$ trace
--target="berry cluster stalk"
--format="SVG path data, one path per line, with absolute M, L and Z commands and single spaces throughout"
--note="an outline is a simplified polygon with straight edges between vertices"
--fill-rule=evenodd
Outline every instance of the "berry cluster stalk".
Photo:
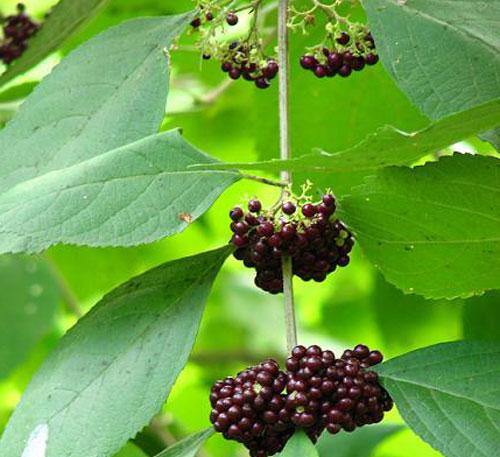
M 289 0 L 279 0 L 278 23 L 278 55 L 280 71 L 279 74 L 279 104 L 280 126 L 280 158 L 285 160 L 290 158 L 289 115 L 289 51 L 288 22 Z M 290 256 L 283 256 L 282 262 L 284 302 L 285 319 L 287 342 L 287 346 L 289 353 L 297 344 L 297 334 L 294 303 L 292 275 L 292 260 Z M 291 173 L 287 171 L 282 171 L 281 179 L 291 185 Z M 285 188 L 282 193 L 282 197 L 287 196 L 287 191 Z

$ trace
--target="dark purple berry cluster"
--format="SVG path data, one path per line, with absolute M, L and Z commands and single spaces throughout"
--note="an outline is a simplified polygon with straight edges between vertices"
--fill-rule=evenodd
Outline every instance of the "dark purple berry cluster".
M 0 43 L 0 59 L 7 65 L 11 63 L 22 55 L 27 48 L 28 41 L 39 29 L 39 25 L 32 20 L 29 16 L 25 14 L 25 6 L 21 3 L 17 5 L 17 14 L 8 16 L 0 19 L 3 30 L 3 39 Z
M 261 42 L 258 37 L 252 36 L 240 42 L 236 41 L 229 44 L 221 44 L 213 49 L 209 50 L 205 48 L 202 55 L 203 59 L 207 60 L 211 59 L 214 53 L 216 58 L 220 59 L 222 71 L 228 74 L 229 78 L 234 80 L 241 79 L 251 82 L 258 88 L 262 89 L 266 89 L 271 86 L 271 82 L 277 75 L 279 70 L 279 66 L 276 60 L 265 56 Z M 215 17 L 214 13 L 205 9 L 201 9 L 203 14 L 200 14 L 192 20 L 191 25 L 196 32 L 199 28 L 211 22 L 215 22 L 214 26 L 221 23 L 220 17 Z M 235 12 L 228 12 L 224 18 L 224 23 L 230 26 L 234 26 L 238 24 L 239 18 Z
M 213 12 L 207 10 L 201 14 L 197 15 L 190 23 L 191 27 L 196 30 L 200 28 L 204 24 L 213 21 L 215 17 Z M 237 25 L 239 21 L 239 18 L 235 12 L 230 12 L 225 16 L 225 21 L 228 25 L 233 26 Z
M 377 373 L 368 369 L 382 361 L 382 353 L 370 350 L 364 345 L 358 345 L 352 350 L 346 350 L 338 360 L 332 351 L 323 351 L 318 345 L 308 347 L 296 346 L 286 363 L 287 373 L 281 371 L 276 361 L 267 360 L 238 374 L 235 378 L 229 377 L 216 382 L 212 388 L 210 398 L 212 409 L 210 419 L 216 431 L 222 433 L 226 439 L 238 441 L 248 448 L 252 457 L 264 457 L 271 456 L 281 451 L 297 428 L 304 429 L 314 443 L 325 429 L 332 435 L 342 430 L 350 432 L 357 427 L 382 421 L 385 412 L 392 409 L 393 403 L 387 392 L 379 383 Z
M 353 43 L 349 34 L 344 32 L 335 39 L 338 45 L 332 49 L 324 48 L 314 53 L 303 55 L 300 60 L 302 68 L 313 72 L 316 77 L 320 78 L 329 77 L 333 77 L 337 74 L 342 77 L 348 77 L 355 71 L 360 71 L 364 69 L 366 65 L 374 65 L 380 60 L 375 51 L 375 44 L 372 35 L 369 33 L 365 35 L 363 40 Z
M 230 377 L 216 382 L 212 388 L 210 398 L 212 409 L 210 419 L 216 431 L 222 433 L 226 439 L 235 440 L 245 445 L 249 449 L 251 457 L 264 457 L 275 454 L 281 451 L 294 431 L 294 427 L 290 420 L 290 415 L 285 407 L 286 401 L 285 389 L 287 382 L 287 375 L 279 369 L 279 365 L 273 360 L 268 360 L 255 367 L 251 367 L 240 373 L 234 378 Z
M 305 281 L 313 280 L 321 282 L 338 267 L 346 267 L 350 260 L 349 255 L 354 245 L 354 238 L 343 222 L 335 216 L 336 202 L 333 194 L 325 194 L 320 202 L 315 204 L 308 202 L 301 205 L 297 202 L 287 201 L 275 212 L 264 212 L 259 200 L 251 200 L 248 204 L 249 212 L 245 213 L 242 208 L 236 207 L 230 212 L 232 236 L 232 244 L 237 247 L 233 257 L 244 262 L 245 267 L 256 269 L 255 284 L 260 288 L 275 295 L 283 291 L 282 265 L 282 256 L 291 256 L 293 273 Z
M 227 73 L 230 78 L 234 80 L 241 78 L 247 81 L 252 82 L 260 89 L 266 89 L 271 86 L 271 81 L 277 76 L 279 69 L 278 63 L 273 59 L 267 58 L 261 61 L 257 61 L 251 57 L 256 45 L 242 44 L 238 42 L 234 42 L 230 44 L 221 64 L 221 68 L 223 72 Z
M 318 346 L 307 347 L 297 346 L 286 363 L 289 377 L 287 385 L 287 407 L 293 408 L 292 422 L 305 430 L 311 439 L 315 442 L 325 429 L 333 435 L 343 430 L 350 432 L 361 426 L 381 422 L 385 411 L 392 409 L 393 403 L 387 392 L 379 383 L 377 373 L 367 369 L 382 362 L 383 356 L 379 351 L 371 351 L 365 345 L 358 345 L 352 350 L 346 350 L 340 358 L 336 358 L 332 351 L 324 351 Z

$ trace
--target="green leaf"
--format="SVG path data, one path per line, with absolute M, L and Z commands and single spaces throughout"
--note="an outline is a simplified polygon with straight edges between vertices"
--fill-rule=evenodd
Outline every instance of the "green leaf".
M 384 353 L 386 357 L 394 356 L 441 341 L 449 341 L 458 339 L 462 337 L 462 317 L 464 301 L 460 299 L 452 300 L 428 300 L 420 295 L 412 294 L 405 294 L 385 280 L 379 273 L 375 278 L 374 288 L 369 300 L 373 311 L 374 319 L 383 341 Z M 363 310 L 366 314 L 366 306 Z
M 84 161 L 156 133 L 163 119 L 168 85 L 168 63 L 163 50 L 183 28 L 188 19 L 187 15 L 133 20 L 112 28 L 86 42 L 61 62 L 37 87 L 24 103 L 15 117 L 0 133 L 0 191 L 4 191 L 19 183 Z
M 226 187 L 239 178 L 235 172 L 213 173 L 185 169 L 190 164 L 214 161 L 186 143 L 176 131 L 156 134 L 164 112 L 168 82 L 168 70 L 163 48 L 182 30 L 190 15 L 161 18 L 138 19 L 111 29 L 86 43 L 61 63 L 52 74 L 39 85 L 23 106 L 16 117 L 0 134 L 0 219 L 6 220 L 14 207 L 20 210 L 15 227 L 10 222 L 0 229 L 0 252 L 39 251 L 59 242 L 97 246 L 128 246 L 153 241 L 181 230 L 206 210 Z
M 406 292 L 421 294 L 428 298 L 451 298 L 481 293 L 485 290 L 498 288 L 500 271 L 500 200 L 498 196 L 500 181 L 500 160 L 490 157 L 457 154 L 416 168 L 395 167 L 383 169 L 375 176 L 367 178 L 365 184 L 352 190 L 352 194 L 342 200 L 342 215 L 354 230 L 361 245 L 369 259 L 381 270 L 387 280 Z
M 59 295 L 58 286 L 46 262 L 42 259 L 23 256 L 0 256 L 0 379 L 5 377 L 17 366 L 26 359 L 30 352 L 40 340 L 53 326 L 60 299 Z
M 389 424 L 387 425 L 379 425 L 360 428 L 352 433 L 343 433 L 333 436 L 325 432 L 317 444 L 318 453 L 320 457 L 371 457 L 379 444 L 394 434 L 404 429 L 403 425 Z
M 217 164 L 207 168 L 230 168 L 276 170 L 289 169 L 293 171 L 310 170 L 310 171 L 357 172 L 363 171 L 367 172 L 391 165 L 409 165 L 430 153 L 438 151 L 471 136 L 494 127 L 500 124 L 500 99 L 488 103 L 448 117 L 433 123 L 421 130 L 413 132 L 405 132 L 391 126 L 383 126 L 360 142 L 352 147 L 331 154 L 321 150 L 290 160 L 276 160 L 252 163 L 241 163 Z
M 46 441 L 46 457 L 106 457 L 118 452 L 128 439 L 136 434 L 160 408 L 187 359 L 192 347 L 211 285 L 221 265 L 232 249 L 227 246 L 217 250 L 167 263 L 127 282 L 106 296 L 64 336 L 58 347 L 47 359 L 30 384 L 12 417 L 0 442 L 0 455 L 23 455 Z
M 29 45 L 25 53 L 11 65 L 8 68 L 0 77 L 0 86 L 2 86 L 14 78 L 27 71 L 61 46 L 67 38 L 75 34 L 106 5 L 109 0 L 60 0 L 51 11 L 49 15 L 43 22 L 42 26 L 36 35 L 29 41 Z
M 185 142 L 178 131 L 171 131 L 152 136 L 101 155 L 20 183 L 0 195 L 0 252 L 39 251 L 59 242 L 93 246 L 130 246 L 154 241 L 182 230 L 208 209 L 224 189 L 240 178 L 236 172 L 187 170 L 188 165 L 201 162 L 212 163 L 212 159 Z
M 379 1 L 363 1 L 382 62 L 399 86 L 422 111 L 434 119 L 478 105 L 498 97 L 500 89 L 500 41 L 497 28 L 493 25 L 500 20 L 500 4 L 495 0 L 464 2 L 444 0 L 437 3 L 433 0 L 381 0 Z
M 496 290 L 487 292 L 483 295 L 466 300 L 463 315 L 463 334 L 465 339 L 474 340 L 487 340 L 500 341 L 500 291 Z
M 118 453 L 113 457 L 146 457 L 146 454 L 139 449 L 138 447 L 131 443 L 127 443 L 125 447 Z
M 456 342 L 433 346 L 412 352 L 386 362 L 377 369 L 385 386 L 393 397 L 401 414 L 409 426 L 423 439 L 447 457 L 490 457 L 496 454 L 500 448 L 500 345 L 489 343 Z
M 208 438 L 212 436 L 214 432 L 213 428 L 210 428 L 195 434 L 191 435 L 168 448 L 164 451 L 157 455 L 156 457 L 194 457 L 199 449 L 205 442 Z
M 299 430 L 291 437 L 283 451 L 279 455 L 283 457 L 319 457 L 317 451 L 315 447 L 307 435 L 301 430 Z
M 495 128 L 497 129 L 490 130 L 478 136 L 484 141 L 488 142 L 492 145 L 495 150 L 500 151 L 500 128 Z
M 305 49 L 324 40 L 326 17 L 318 13 L 316 26 L 308 28 L 308 34 L 295 33 L 290 41 L 290 60 L 292 67 L 290 74 L 290 83 L 292 95 L 290 99 L 290 109 L 293 114 L 290 119 L 290 133 L 295 157 L 301 155 L 317 147 L 330 151 L 339 151 L 347 149 L 360 142 L 368 135 L 384 125 L 393 125 L 404 131 L 415 131 L 425 126 L 429 122 L 407 99 L 381 65 L 370 67 L 347 78 L 336 78 L 319 81 L 309 72 L 300 70 L 299 61 Z M 268 91 L 256 92 L 250 88 L 244 94 L 249 93 L 255 100 L 255 114 L 246 121 L 253 132 L 260 160 L 270 159 L 276 157 L 279 144 L 278 103 L 278 85 L 274 83 Z M 343 2 L 343 9 L 353 21 L 365 22 L 366 16 L 359 2 Z M 302 10 L 310 9 L 310 0 L 295 0 L 295 7 Z M 228 101 L 235 105 L 231 95 L 227 95 Z M 234 95 L 239 85 L 230 89 Z M 239 128 L 239 132 L 244 134 L 246 129 Z M 236 160 L 243 161 L 236 156 Z
M 9 88 L 4 91 L 0 92 L 0 103 L 8 103 L 18 101 L 23 99 L 27 97 L 34 89 L 39 83 L 35 81 L 31 81 L 33 82 L 28 82 L 17 85 Z

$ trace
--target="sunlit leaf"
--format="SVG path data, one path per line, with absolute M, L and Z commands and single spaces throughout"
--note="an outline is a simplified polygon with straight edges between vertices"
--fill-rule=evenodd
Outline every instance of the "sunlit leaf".
M 176 131 L 155 135 L 163 116 L 168 84 L 168 69 L 164 49 L 183 28 L 190 15 L 139 19 L 111 29 L 86 43 L 65 59 L 57 69 L 37 87 L 15 118 L 0 134 L 0 188 L 2 195 L 0 218 L 4 217 L 0 231 L 0 252 L 39 251 L 59 242 L 97 246 L 135 245 L 158 239 L 181 230 L 205 211 L 226 187 L 239 177 L 234 173 L 209 173 L 185 169 L 189 164 L 214 161 L 185 142 Z M 14 208 L 19 217 L 15 223 L 10 215 Z
M 403 132 L 391 126 L 383 126 L 353 147 L 333 153 L 319 150 L 291 160 L 273 160 L 264 162 L 217 164 L 209 168 L 281 170 L 286 169 L 294 171 L 308 170 L 313 171 L 324 171 L 340 173 L 347 172 L 369 172 L 384 167 L 395 165 L 409 165 L 430 153 L 436 152 L 462 140 L 500 124 L 500 99 L 451 116 L 435 122 L 420 131 L 412 132 Z
M 27 49 L 22 56 L 9 66 L 5 73 L 0 76 L 0 86 L 18 76 L 40 62 L 52 52 L 62 45 L 67 38 L 76 33 L 106 5 L 109 0 L 60 0 L 52 10 L 46 19 L 43 21 L 43 25 L 36 35 L 31 38 Z
M 146 457 L 146 454 L 139 449 L 139 448 L 134 445 L 130 443 L 126 443 L 128 444 L 118 453 L 113 457 Z
M 220 249 L 170 262 L 133 279 L 111 292 L 68 332 L 57 348 L 48 358 L 32 381 L 12 417 L 0 442 L 0 455 L 21 455 L 33 434 L 41 426 L 45 427 L 47 438 L 47 457 L 62 457 L 70 454 L 74 457 L 106 457 L 114 454 L 149 421 L 162 405 L 179 373 L 185 365 L 196 335 L 208 292 L 221 265 L 230 252 L 229 246 Z
M 363 2 L 376 43 L 384 65 L 410 99 L 430 117 L 434 119 L 478 105 L 498 97 L 500 89 L 500 41 L 496 25 L 500 19 L 500 4 L 494 0 L 463 2 L 444 0 L 437 2 L 433 0 L 382 0 Z
M 486 157 L 457 154 L 416 168 L 395 167 L 383 169 L 374 176 L 367 179 L 364 185 L 355 188 L 342 202 L 342 215 L 354 230 L 361 246 L 370 260 L 381 270 L 387 280 L 408 293 L 417 293 L 430 298 L 451 298 L 481 293 L 485 290 L 499 288 L 500 256 L 500 200 L 498 196 L 500 189 L 500 160 L 490 157 Z
M 168 88 L 168 61 L 163 51 L 183 28 L 188 20 L 188 16 L 173 16 L 133 20 L 109 29 L 88 41 L 65 58 L 37 87 L 24 103 L 15 117 L 0 133 L 0 188 L 2 192 L 22 182 L 84 161 L 156 133 L 163 118 Z
M 393 397 L 401 414 L 409 426 L 422 438 L 447 457 L 492 457 L 500 448 L 500 435 L 499 431 L 500 415 L 500 344 L 487 343 L 457 342 L 428 347 L 390 360 L 377 369 L 385 386 Z
M 152 136 L 93 158 L 26 180 L 3 193 L 0 197 L 0 252 L 36 252 L 58 243 L 64 243 L 94 246 L 130 246 L 154 241 L 182 230 L 207 210 L 224 189 L 239 179 L 238 173 L 218 171 L 187 170 L 188 165 L 203 161 L 209 163 L 214 161 L 186 142 L 177 130 Z

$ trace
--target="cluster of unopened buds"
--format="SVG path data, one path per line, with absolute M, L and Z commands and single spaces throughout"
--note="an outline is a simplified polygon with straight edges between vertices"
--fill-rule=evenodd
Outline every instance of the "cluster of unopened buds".
M 39 25 L 30 18 L 25 12 L 25 6 L 20 3 L 17 6 L 17 14 L 0 18 L 0 22 L 3 30 L 3 38 L 0 44 L 0 58 L 6 66 L 11 63 L 22 55 L 27 48 L 29 39 L 39 30 Z
M 233 208 L 230 213 L 232 237 L 231 242 L 237 248 L 234 254 L 235 258 L 242 261 L 246 267 L 256 269 L 255 284 L 260 288 L 273 294 L 283 292 L 283 282 L 282 259 L 284 255 L 291 258 L 293 274 L 306 281 L 312 280 L 321 282 L 338 267 L 345 267 L 350 263 L 349 255 L 354 245 L 354 238 L 344 223 L 336 217 L 336 200 L 332 193 L 325 193 L 319 202 L 313 203 L 309 197 L 302 196 L 298 198 L 292 196 L 277 207 L 268 211 L 263 210 L 261 202 L 255 199 L 248 201 L 248 213 L 240 207 Z
M 282 451 L 289 439 L 298 428 L 303 429 L 312 441 L 316 442 L 325 429 L 329 434 L 336 434 L 343 430 L 351 433 L 358 427 L 382 421 L 386 412 L 392 409 L 393 403 L 387 391 L 380 385 L 377 373 L 369 368 L 382 362 L 384 356 L 378 351 L 370 351 L 368 347 L 360 344 L 353 349 L 344 351 L 341 357 L 336 358 L 333 352 L 314 345 L 307 348 L 300 346 L 295 347 L 286 362 L 286 371 L 281 371 L 278 362 L 270 359 L 239 373 L 235 378 L 228 377 L 215 383 L 212 388 L 210 398 L 212 409 L 210 419 L 216 431 L 222 433 L 226 439 L 238 441 L 246 446 L 252 457 L 267 457 Z

